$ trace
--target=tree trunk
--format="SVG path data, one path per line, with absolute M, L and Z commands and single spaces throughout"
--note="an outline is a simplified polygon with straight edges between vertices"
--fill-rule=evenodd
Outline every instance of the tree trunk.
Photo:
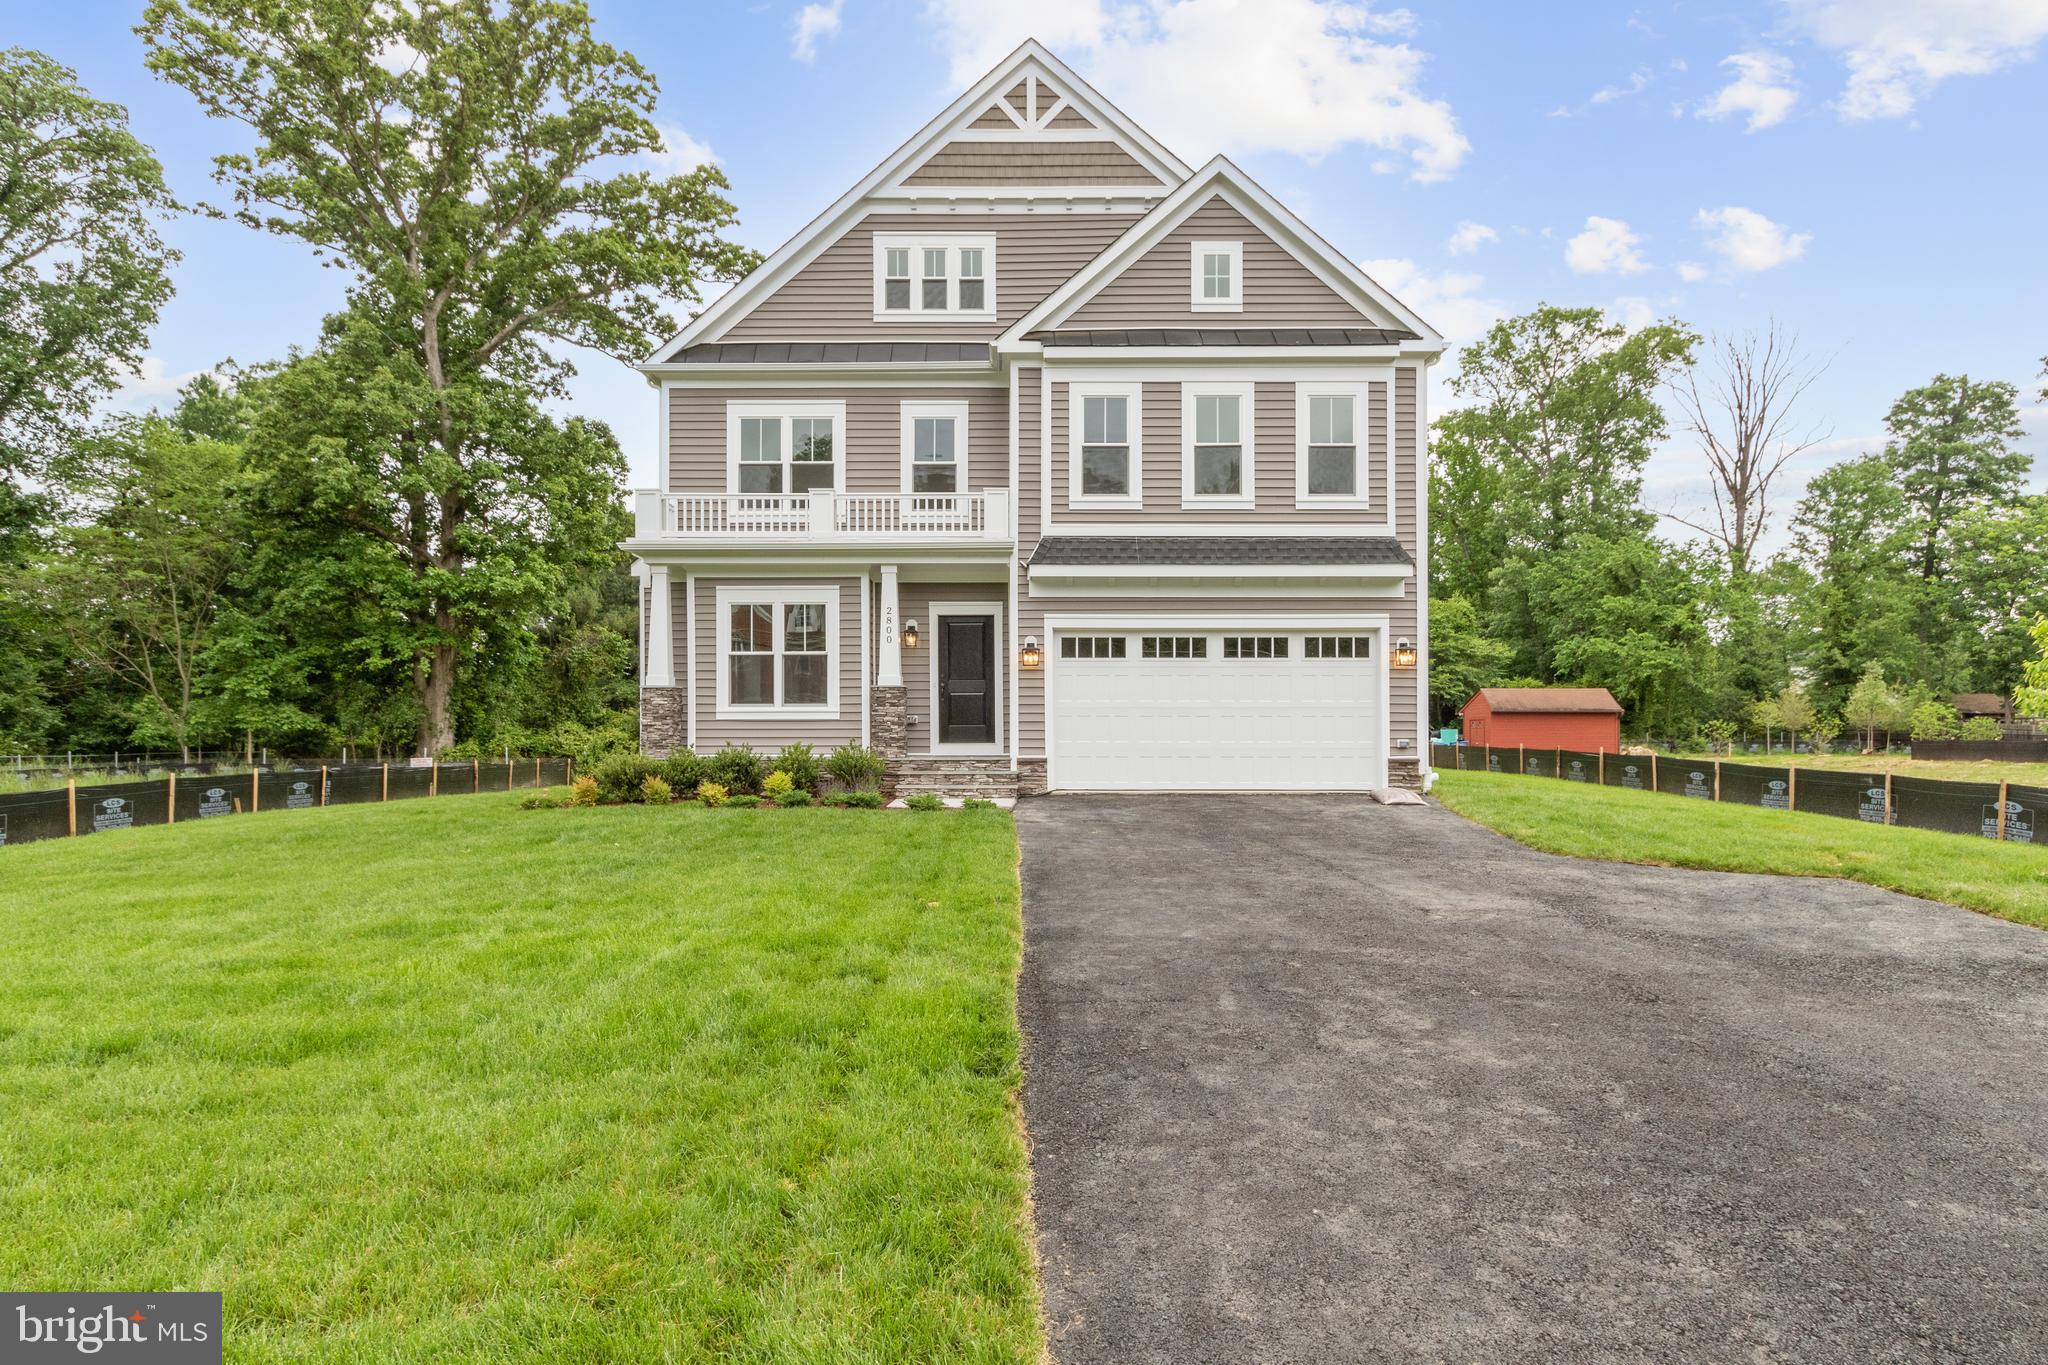
M 450 704 L 456 669 L 455 645 L 444 642 L 437 645 L 416 673 L 416 692 L 422 711 L 416 749 L 418 757 L 432 757 L 454 746 Z

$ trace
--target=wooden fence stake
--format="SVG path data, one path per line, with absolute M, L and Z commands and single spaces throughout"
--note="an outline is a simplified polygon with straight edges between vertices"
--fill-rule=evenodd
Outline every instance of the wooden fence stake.
M 1660 790 L 1658 782 L 1657 768 L 1658 766 L 1658 757 L 1654 749 L 1651 756 L 1651 768 L 1652 772 L 1651 791 Z
M 323 807 L 327 804 L 327 787 L 328 769 L 326 765 L 322 765 L 320 772 L 320 788 L 319 805 Z
M 74 777 L 67 780 L 64 784 L 64 821 L 66 834 L 78 834 L 78 779 Z
M 1796 811 L 1796 788 L 1797 770 L 1795 764 L 1788 764 L 1788 811 Z
M 176 774 L 174 770 L 168 777 L 167 802 L 167 824 L 175 824 Z
M 473 759 L 472 763 L 473 771 L 473 793 L 480 792 L 480 759 Z
M 1518 746 L 1518 775 L 1526 775 L 1527 771 L 1526 762 L 1526 744 Z
M 437 757 L 430 766 L 430 797 L 438 796 L 438 780 L 439 762 Z
M 1714 775 L 1713 800 L 1718 803 L 1721 799 L 1722 761 L 1717 758 L 1714 763 Z
M 382 766 L 380 778 L 380 801 L 388 801 L 388 784 L 389 764 L 385 762 Z
M 507 791 L 515 790 L 515 783 L 514 770 L 512 761 L 508 758 L 506 763 L 507 771 Z
M 1604 762 L 1605 752 L 1603 746 L 1598 755 L 1598 773 L 1599 785 L 1604 786 Z
M 2009 781 L 2000 781 L 1999 788 L 1996 829 L 1997 841 L 2004 842 L 2007 836 L 2007 807 L 2009 791 Z
M 1563 770 L 1562 761 L 1563 750 L 1560 745 L 1556 752 L 1556 757 L 1554 775 L 1563 780 L 1565 775 Z
M 250 810 L 253 814 L 260 809 L 260 770 L 251 768 L 251 779 Z
M 1884 780 L 1884 822 L 1889 826 L 1894 823 L 1893 802 L 1892 772 L 1887 769 Z
M 542 784 L 542 759 L 537 755 L 534 760 L 534 786 L 537 790 Z

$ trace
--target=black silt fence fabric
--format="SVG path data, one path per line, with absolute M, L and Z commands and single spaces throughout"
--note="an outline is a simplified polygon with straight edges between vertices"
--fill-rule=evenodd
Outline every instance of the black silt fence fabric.
M 1504 750 L 1489 745 L 1467 751 L 1467 767 L 1495 773 L 1514 773 L 1516 769 L 1516 753 L 1512 750 Z
M 261 797 L 263 810 L 291 810 L 315 808 L 321 804 L 321 773 L 317 767 L 308 769 L 291 769 L 270 773 L 263 779 Z
M 1440 770 L 1457 769 L 1460 752 L 1456 746 L 1432 744 L 1430 750 L 1430 759 L 1432 766 Z
M 430 768 L 393 764 L 389 771 L 389 799 L 396 800 L 427 796 L 432 789 L 433 773 Z
M 1712 760 L 1685 759 L 1661 756 L 1657 768 L 1657 790 L 1666 794 L 1711 801 L 1714 797 L 1714 765 Z
M 82 835 L 125 828 L 165 824 L 169 818 L 169 794 L 167 781 L 151 781 L 78 787 L 76 791 L 78 832 Z
M 1768 809 L 1786 810 L 1790 807 L 1790 771 L 1785 768 L 1723 762 L 1721 772 L 1721 801 L 1725 804 L 1735 804 Z
M 1557 776 L 1558 751 L 1550 749 L 1528 749 L 1521 753 L 1522 771 L 1528 775 L 1553 778 Z
M 1884 824 L 1885 801 L 1883 777 L 1877 774 L 1801 768 L 1797 774 L 1796 803 L 1798 811 Z
M 570 762 L 567 757 L 546 759 L 542 760 L 542 785 L 561 785 L 569 781 Z
M 244 773 L 230 776 L 196 776 L 179 778 L 176 796 L 177 819 L 180 823 L 248 813 L 251 806 L 251 774 Z
M 1565 780 L 1591 785 L 1600 782 L 1600 755 L 1596 753 L 1565 750 L 1562 755 L 1562 766 L 1561 775 Z
M 69 795 L 64 787 L 53 790 L 11 794 L 0 798 L 0 845 L 26 843 L 45 838 L 67 836 L 70 828 L 67 814 Z
M 1901 826 L 1996 838 L 1998 788 L 1995 784 L 1942 782 L 1895 776 L 1893 786 L 1895 822 Z
M 2048 845 L 2048 787 L 2014 786 L 2008 789 L 2006 839 L 2010 842 Z
M 470 794 L 479 772 L 468 762 L 439 764 L 439 795 Z
M 1648 756 L 1615 754 L 1608 756 L 1605 765 L 1604 785 L 1633 790 L 1652 790 L 1652 761 Z
M 379 766 L 352 766 L 343 768 L 330 768 L 328 772 L 327 804 L 375 803 L 383 800 L 383 769 Z

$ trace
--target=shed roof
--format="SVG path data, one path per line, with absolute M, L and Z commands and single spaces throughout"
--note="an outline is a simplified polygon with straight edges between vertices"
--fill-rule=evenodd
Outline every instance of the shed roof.
M 1621 715 L 1624 710 L 1605 688 L 1525 688 L 1491 687 L 1480 689 L 1473 699 L 1484 697 L 1495 713 L 1592 713 Z
M 1951 703 L 1959 712 L 1972 715 L 2005 715 L 2008 709 L 2005 698 L 1997 694 L 1983 693 L 1959 693 L 1951 696 Z

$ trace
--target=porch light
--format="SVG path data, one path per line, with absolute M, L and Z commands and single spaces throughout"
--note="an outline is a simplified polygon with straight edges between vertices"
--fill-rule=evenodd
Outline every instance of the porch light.
M 903 644 L 905 648 L 913 649 L 917 647 L 919 636 L 919 624 L 914 618 L 906 622 L 903 632 Z
M 1044 654 L 1035 635 L 1026 637 L 1021 646 L 1019 657 L 1019 665 L 1021 669 L 1032 670 L 1042 668 Z
M 1391 666 L 1398 669 L 1414 669 L 1417 664 L 1417 652 L 1411 640 L 1402 636 L 1396 642 L 1391 655 Z

